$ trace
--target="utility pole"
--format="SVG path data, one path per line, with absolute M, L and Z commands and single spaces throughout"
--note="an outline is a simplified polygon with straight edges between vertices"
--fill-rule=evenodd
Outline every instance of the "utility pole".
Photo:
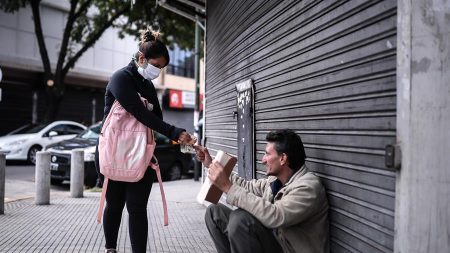
M 199 113 L 200 107 L 200 77 L 199 73 L 200 63 L 200 28 L 198 23 L 199 21 L 197 16 L 196 15 L 195 30 L 195 67 L 194 72 L 195 70 L 195 102 L 194 121 L 194 125 L 197 130 L 198 128 Z M 200 162 L 196 161 L 194 168 L 194 180 L 198 182 L 199 178 L 201 166 Z M 199 131 L 198 138 L 202 135 Z

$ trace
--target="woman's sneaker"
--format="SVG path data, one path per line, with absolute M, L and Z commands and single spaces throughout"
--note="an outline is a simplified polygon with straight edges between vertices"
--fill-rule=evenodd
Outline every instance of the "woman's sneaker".
M 116 249 L 107 249 L 106 248 L 105 253 L 117 253 Z

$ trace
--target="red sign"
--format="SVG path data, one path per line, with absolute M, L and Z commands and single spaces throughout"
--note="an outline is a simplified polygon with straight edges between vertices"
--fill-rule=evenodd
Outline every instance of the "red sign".
M 174 108 L 183 108 L 182 97 L 182 91 L 180 90 L 170 90 L 169 93 L 169 99 L 170 97 L 169 103 L 169 107 Z
M 202 94 L 200 94 L 200 102 L 199 111 L 202 111 L 203 109 L 203 99 L 204 95 Z

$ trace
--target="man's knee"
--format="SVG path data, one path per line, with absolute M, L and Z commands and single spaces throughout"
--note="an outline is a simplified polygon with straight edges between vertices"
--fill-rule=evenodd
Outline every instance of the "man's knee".
M 225 205 L 218 203 L 220 204 L 214 205 L 209 205 L 206 210 L 205 215 L 205 221 L 206 225 L 210 228 L 218 228 L 225 229 L 227 225 L 228 221 L 228 215 L 231 210 L 227 207 Z
M 254 230 L 255 224 L 258 223 L 255 217 L 248 212 L 242 209 L 235 209 L 230 215 L 229 221 L 227 229 L 228 230 L 230 234 L 234 234 L 238 232 L 242 232 L 244 231 L 247 233 Z
M 221 218 L 221 207 L 218 205 L 214 205 L 212 204 L 208 206 L 205 213 L 205 222 L 208 227 L 212 226 L 216 227 L 217 225 L 217 224 Z
M 205 215 L 205 221 L 207 224 L 212 221 L 214 220 L 214 214 L 215 210 L 213 210 L 217 207 L 214 205 L 209 205 L 206 210 Z

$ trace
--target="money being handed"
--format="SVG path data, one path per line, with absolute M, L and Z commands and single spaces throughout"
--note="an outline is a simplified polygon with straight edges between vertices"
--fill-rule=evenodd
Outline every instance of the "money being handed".
M 194 135 L 190 134 L 191 140 L 188 144 L 180 144 L 180 150 L 183 154 L 184 153 L 196 154 L 196 152 L 193 146 L 196 144 L 197 140 L 197 139 Z

